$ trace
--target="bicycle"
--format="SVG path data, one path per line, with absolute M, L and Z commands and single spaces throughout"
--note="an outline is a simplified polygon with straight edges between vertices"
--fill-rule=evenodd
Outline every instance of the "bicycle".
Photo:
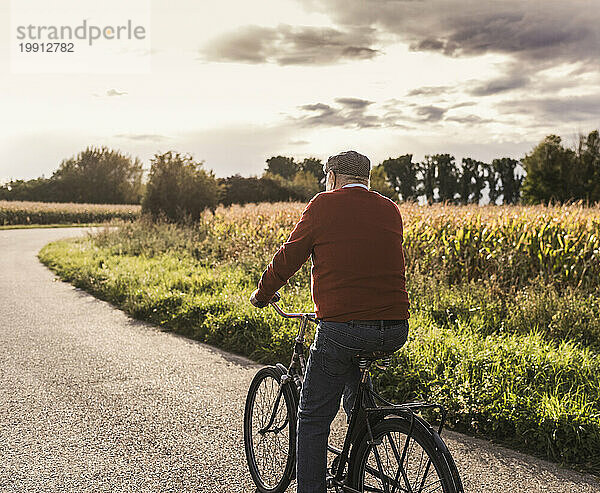
M 357 353 L 361 377 L 342 450 L 328 444 L 328 451 L 336 455 L 328 470 L 327 487 L 337 492 L 426 493 L 436 492 L 449 493 L 463 493 L 463 486 L 454 461 L 440 434 L 446 419 L 446 411 L 441 405 L 422 402 L 412 402 L 393 404 L 375 392 L 367 383 L 370 369 L 373 364 L 381 368 L 389 367 L 391 353 Z M 283 493 L 295 477 L 296 418 L 300 392 L 306 367 L 304 336 L 309 323 L 318 324 L 314 313 L 285 313 L 276 302 L 280 299 L 277 294 L 270 303 L 281 317 L 301 320 L 294 342 L 293 354 L 288 368 L 280 363 L 260 369 L 252 380 L 246 401 L 244 416 L 244 439 L 246 456 L 251 476 L 259 493 Z M 426 409 L 436 409 L 442 418 L 436 430 L 417 413 Z

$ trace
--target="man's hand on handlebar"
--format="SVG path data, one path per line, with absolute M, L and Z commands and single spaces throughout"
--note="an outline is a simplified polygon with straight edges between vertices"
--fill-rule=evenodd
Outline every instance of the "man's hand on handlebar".
M 271 299 L 267 303 L 257 300 L 256 295 L 258 291 L 258 289 L 252 293 L 252 294 L 250 298 L 250 303 L 254 306 L 259 308 L 263 308 L 267 306 L 272 302 L 276 302 L 280 300 L 280 296 L 279 293 L 275 293 Z

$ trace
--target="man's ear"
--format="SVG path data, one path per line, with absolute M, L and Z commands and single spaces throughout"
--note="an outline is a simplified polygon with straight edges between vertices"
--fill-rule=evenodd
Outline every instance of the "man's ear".
M 336 177 L 335 172 L 331 171 L 329 171 L 327 175 L 326 186 L 326 190 L 333 190 L 335 187 L 336 181 Z

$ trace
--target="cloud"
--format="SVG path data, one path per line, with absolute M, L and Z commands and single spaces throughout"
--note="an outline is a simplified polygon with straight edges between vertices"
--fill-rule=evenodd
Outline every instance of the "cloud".
M 354 98 L 336 98 L 335 101 L 347 107 L 355 109 L 361 109 L 365 108 L 374 102 L 362 99 Z
M 297 116 L 289 116 L 290 121 L 301 127 L 325 127 L 362 128 L 392 127 L 406 129 L 413 128 L 414 124 L 425 123 L 430 125 L 444 121 L 453 121 L 470 125 L 478 123 L 486 123 L 490 121 L 475 115 L 448 115 L 453 109 L 476 104 L 472 102 L 465 102 L 445 107 L 437 105 L 430 105 L 418 104 L 410 101 L 406 102 L 395 98 L 386 100 L 379 104 L 374 102 L 356 98 L 338 98 L 334 100 L 335 104 L 327 104 L 322 102 L 307 104 L 298 107 L 301 114 Z
M 114 137 L 122 139 L 137 141 L 158 142 L 161 141 L 168 140 L 167 136 L 156 134 L 115 134 Z
M 425 86 L 423 87 L 417 88 L 410 91 L 407 95 L 408 97 L 421 96 L 438 96 L 446 93 L 451 92 L 452 88 L 449 86 Z
M 306 140 L 299 139 L 297 140 L 290 140 L 288 143 L 288 144 L 293 145 L 306 145 L 310 143 L 310 142 Z
M 441 120 L 446 113 L 447 109 L 442 108 L 434 106 L 421 106 L 417 108 L 416 113 L 421 117 L 420 120 L 426 122 L 437 122 Z
M 467 90 L 468 94 L 475 96 L 487 96 L 506 92 L 525 87 L 530 83 L 530 79 L 531 78 L 519 75 L 509 75 L 481 83 Z
M 502 112 L 508 114 L 512 114 L 531 115 L 537 120 L 545 123 L 550 122 L 561 122 L 565 123 L 582 122 L 589 122 L 597 126 L 598 123 L 598 115 L 600 115 L 600 94 L 589 94 L 591 95 L 560 97 L 533 98 L 525 99 L 504 101 L 497 104 L 497 108 Z
M 319 10 L 328 14 L 341 26 L 375 26 L 381 32 L 394 35 L 415 51 L 432 51 L 455 57 L 498 53 L 511 55 L 517 60 L 546 66 L 559 62 L 572 62 L 587 60 L 598 69 L 600 38 L 600 9 L 593 8 L 589 0 L 546 0 L 542 2 L 530 2 L 519 0 L 505 0 L 501 2 L 474 2 L 470 0 L 436 0 L 418 1 L 372 0 L 366 2 L 355 0 L 300 0 L 309 8 Z
M 120 92 L 114 88 L 106 91 L 106 96 L 110 97 L 114 97 L 126 95 L 128 93 L 126 92 Z
M 375 41 L 375 29 L 368 27 L 350 27 L 344 31 L 329 27 L 303 26 L 293 26 L 286 24 L 281 24 L 276 27 L 268 27 L 253 25 L 242 26 L 234 31 L 225 33 L 208 42 L 200 51 L 203 58 L 209 61 L 253 63 L 275 63 L 281 65 L 325 65 L 347 60 L 357 60 L 373 58 L 381 52 L 373 47 Z
M 351 98 L 339 98 L 335 100 L 341 106 L 335 107 L 322 103 L 308 104 L 298 107 L 304 114 L 298 117 L 292 117 L 292 121 L 303 127 L 316 127 L 320 126 L 333 127 L 360 128 L 378 127 L 383 125 L 379 116 L 365 113 L 366 108 L 372 102 Z M 357 103 L 361 101 L 367 104 Z
M 449 116 L 445 118 L 445 121 L 451 121 L 459 123 L 465 125 L 475 125 L 495 122 L 491 119 L 486 119 L 476 115 L 470 114 L 469 115 L 459 116 Z
M 450 108 L 452 109 L 469 106 L 473 106 L 477 104 L 476 102 L 470 101 L 465 101 L 455 104 L 453 104 Z

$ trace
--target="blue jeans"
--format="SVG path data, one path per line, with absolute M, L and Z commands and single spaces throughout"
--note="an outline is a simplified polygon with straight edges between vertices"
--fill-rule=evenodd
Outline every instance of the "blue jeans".
M 360 351 L 380 351 L 393 352 L 405 344 L 408 334 L 408 320 L 404 320 L 395 325 L 384 327 L 382 323 L 361 321 L 341 322 L 333 322 L 321 321 L 318 326 L 314 341 L 311 347 L 299 403 L 296 452 L 297 493 L 326 493 L 327 445 L 331 423 L 338 412 L 342 395 L 344 399 L 344 410 L 348 416 L 353 406 L 360 377 L 360 371 L 354 356 Z

